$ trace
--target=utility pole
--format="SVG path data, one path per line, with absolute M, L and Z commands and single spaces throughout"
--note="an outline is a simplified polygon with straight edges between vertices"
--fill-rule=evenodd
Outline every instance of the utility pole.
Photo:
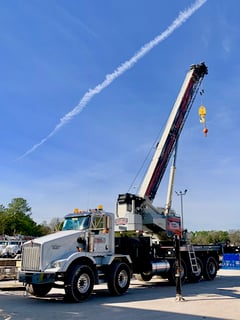
M 181 191 L 177 192 L 175 191 L 178 196 L 180 196 L 181 204 L 181 219 L 182 231 L 184 230 L 184 226 L 183 211 L 183 196 L 186 195 L 187 191 L 187 189 L 183 190 L 185 191 Z

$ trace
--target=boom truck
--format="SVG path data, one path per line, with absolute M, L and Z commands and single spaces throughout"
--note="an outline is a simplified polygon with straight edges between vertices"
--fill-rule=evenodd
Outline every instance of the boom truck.
M 165 211 L 160 210 L 152 204 L 169 161 L 176 147 L 178 139 L 201 83 L 208 70 L 204 63 L 192 65 L 187 73 L 162 135 L 141 186 L 138 194 L 125 193 L 118 196 L 115 214 L 104 211 L 102 207 L 92 210 L 82 211 L 77 209 L 72 213 L 66 215 L 61 231 L 31 240 L 23 244 L 22 251 L 21 269 L 19 273 L 19 281 L 24 283 L 28 292 L 36 296 L 44 296 L 54 287 L 62 287 L 65 291 L 65 299 L 76 302 L 87 299 L 91 294 L 95 284 L 106 283 L 111 295 L 122 295 L 128 290 L 132 276 L 135 275 L 139 280 L 148 281 L 154 276 L 160 276 L 174 283 L 176 272 L 176 258 L 174 242 L 174 235 L 182 234 L 181 219 L 170 209 L 171 191 Z M 219 267 L 219 246 L 194 246 L 182 236 L 180 248 L 181 256 L 181 271 L 180 275 L 182 282 L 187 281 L 196 282 L 202 278 L 213 281 Z M 162 234 L 168 235 L 167 240 L 163 241 Z

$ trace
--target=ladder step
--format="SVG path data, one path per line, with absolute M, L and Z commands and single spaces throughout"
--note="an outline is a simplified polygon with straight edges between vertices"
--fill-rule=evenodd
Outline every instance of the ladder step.
M 192 245 L 188 245 L 188 250 L 189 258 L 191 266 L 192 271 L 193 273 L 197 273 L 198 271 L 198 267 L 197 260 L 194 249 Z

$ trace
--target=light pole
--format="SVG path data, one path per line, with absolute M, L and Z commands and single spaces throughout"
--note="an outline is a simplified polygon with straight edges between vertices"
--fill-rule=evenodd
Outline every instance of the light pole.
M 177 192 L 175 191 L 178 196 L 180 196 L 181 204 L 181 218 L 182 230 L 184 230 L 183 214 L 183 196 L 186 195 L 187 191 L 187 189 L 183 190 L 185 191 L 181 191 Z

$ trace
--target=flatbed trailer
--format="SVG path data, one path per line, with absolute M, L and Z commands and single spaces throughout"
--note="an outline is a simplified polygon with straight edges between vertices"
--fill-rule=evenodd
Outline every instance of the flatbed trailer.
M 115 238 L 115 249 L 116 253 L 126 254 L 130 256 L 132 263 L 133 272 L 136 276 L 138 280 L 149 281 L 154 276 L 159 276 L 168 279 L 170 283 L 175 284 L 176 266 L 176 249 L 174 241 L 152 241 L 151 237 L 148 236 L 132 237 L 125 236 Z M 222 247 L 217 245 L 192 245 L 189 243 L 180 243 L 181 263 L 181 282 L 184 283 L 185 281 L 192 282 L 196 282 L 203 278 L 207 280 L 212 280 L 215 278 L 220 265 L 220 258 L 222 250 Z

